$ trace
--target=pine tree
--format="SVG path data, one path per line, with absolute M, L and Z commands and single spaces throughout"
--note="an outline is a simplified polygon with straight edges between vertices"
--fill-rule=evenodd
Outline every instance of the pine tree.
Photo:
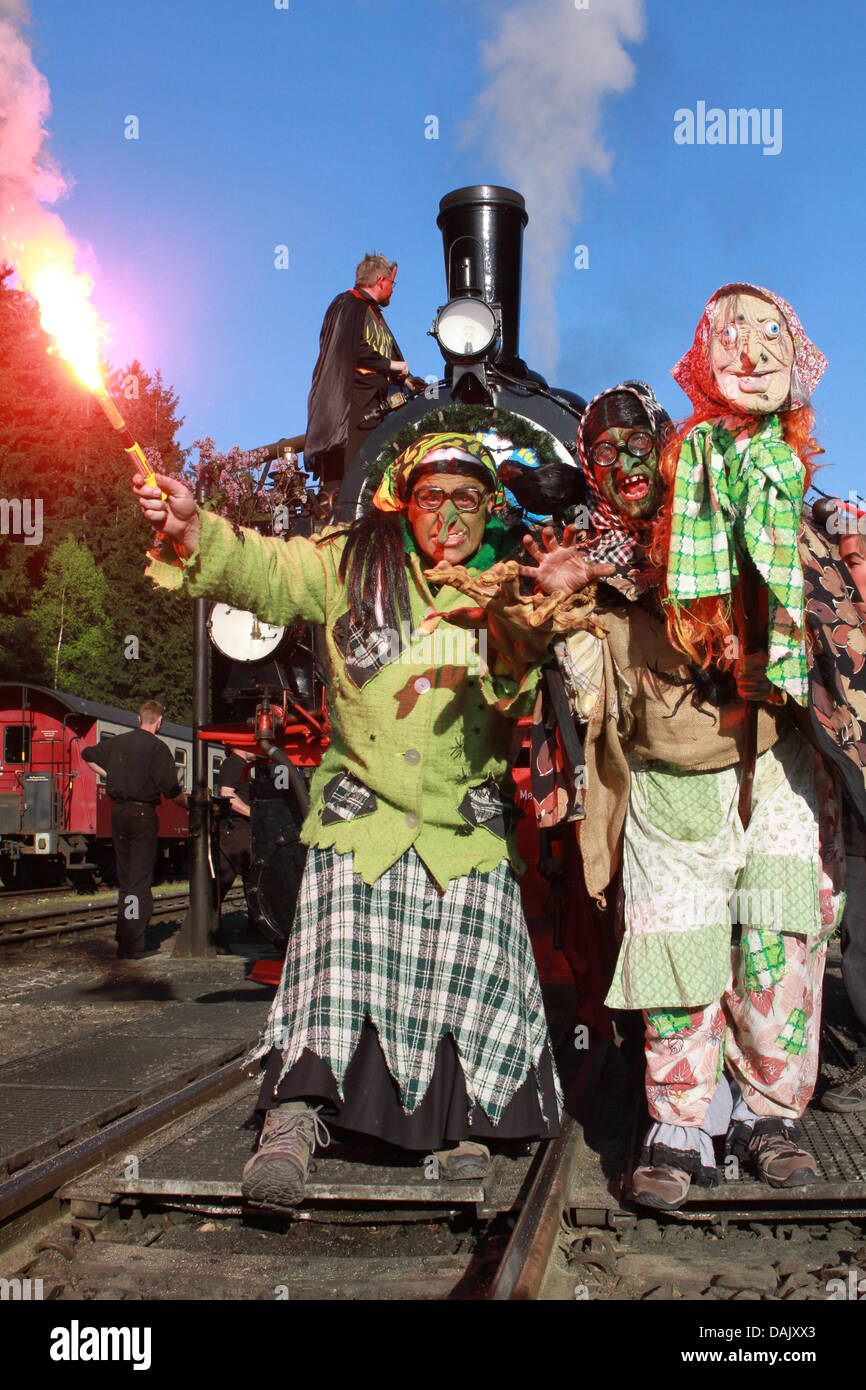
M 95 595 L 105 595 L 89 609 L 93 633 L 76 635 L 80 655 L 65 666 L 62 643 L 58 686 L 81 696 L 132 708 L 148 697 L 159 698 L 171 720 L 191 722 L 192 624 L 190 607 L 155 589 L 144 576 L 145 552 L 152 539 L 129 486 L 132 467 L 98 404 L 65 362 L 49 352 L 50 340 L 39 325 L 38 310 L 28 295 L 8 287 L 9 267 L 0 269 L 0 498 L 42 499 L 43 529 L 41 544 L 26 544 L 21 536 L 0 536 L 0 679 L 21 679 L 53 687 L 60 598 L 55 586 L 70 574 L 76 590 L 90 560 Z M 180 425 L 177 397 L 156 372 L 152 376 L 136 361 L 105 379 L 133 433 L 143 447 L 159 449 L 162 472 L 180 473 L 185 459 L 175 437 Z M 75 622 L 87 611 L 76 594 Z M 83 660 L 87 651 L 100 653 L 97 666 Z M 60 550 L 68 540 L 74 549 Z

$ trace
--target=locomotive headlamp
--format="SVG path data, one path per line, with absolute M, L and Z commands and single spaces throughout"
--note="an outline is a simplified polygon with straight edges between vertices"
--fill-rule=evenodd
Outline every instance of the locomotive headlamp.
M 432 329 L 432 333 L 446 358 L 467 360 L 480 357 L 486 353 L 497 339 L 500 332 L 499 314 L 483 300 L 468 296 L 453 299 L 440 309 Z

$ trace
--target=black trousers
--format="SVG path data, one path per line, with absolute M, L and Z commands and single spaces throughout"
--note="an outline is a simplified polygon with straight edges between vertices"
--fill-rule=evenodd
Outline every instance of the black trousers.
M 125 952 L 136 952 L 144 949 L 146 929 L 153 909 L 152 886 L 158 847 L 158 821 L 156 807 L 128 802 L 112 802 L 111 825 L 118 883 L 118 896 L 116 937 L 119 949 Z
M 360 394 L 355 390 L 349 416 L 347 441 L 344 447 L 325 451 L 315 456 L 315 465 L 321 481 L 324 485 L 342 482 L 346 469 L 372 432 L 381 421 L 377 418 L 362 425 L 362 418 L 375 404 L 380 397 L 379 387 Z
M 247 818 L 235 817 L 222 822 L 219 833 L 219 874 L 220 894 L 222 898 L 231 888 L 237 874 L 241 875 L 245 891 L 250 867 L 250 822 Z

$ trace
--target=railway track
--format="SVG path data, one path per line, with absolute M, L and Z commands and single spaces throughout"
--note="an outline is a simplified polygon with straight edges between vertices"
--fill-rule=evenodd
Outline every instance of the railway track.
M 164 1297 L 168 1287 L 175 1298 L 277 1297 L 519 1299 L 535 1297 L 559 1226 L 572 1146 L 569 1141 L 527 1146 L 524 1154 L 495 1160 L 490 1183 L 427 1181 L 417 1163 L 400 1171 L 378 1168 L 350 1150 L 351 1162 L 320 1159 L 298 1215 L 286 1218 L 245 1211 L 240 1201 L 238 1160 L 217 1161 L 222 1179 L 127 1176 L 139 1163 L 142 1173 L 160 1170 L 159 1156 L 180 1149 L 194 1169 L 196 1135 L 236 1131 L 256 1091 L 236 1062 L 219 1068 L 0 1184 L 0 1278 L 37 1277 L 50 1281 L 53 1297 Z M 240 1143 L 249 1149 L 253 1136 L 246 1132 Z
M 58 936 L 81 931 L 116 926 L 116 896 L 106 900 L 79 904 L 70 904 L 31 911 L 16 917 L 8 916 L 0 918 L 0 946 Z M 176 917 L 186 912 L 189 906 L 189 892 L 182 892 L 154 897 L 152 919 Z M 235 889 L 224 900 L 226 907 L 243 904 L 243 893 Z
M 318 1154 L 302 1206 L 290 1216 L 250 1211 L 242 1203 L 238 1178 L 254 1136 L 244 1125 L 257 1089 L 235 1058 L 0 1184 L 0 1279 L 39 1278 L 54 1299 L 270 1299 L 527 1301 L 552 1298 L 632 1301 L 646 1298 L 777 1299 L 826 1298 L 826 1281 L 866 1258 L 866 1221 L 851 1219 L 844 1206 L 813 1211 L 794 1193 L 773 1213 L 756 1207 L 701 1213 L 696 1224 L 640 1211 L 610 1195 L 607 1206 L 580 1171 L 595 1143 L 585 1140 L 607 1064 L 590 1054 L 573 1089 L 560 1140 L 528 1146 L 523 1154 L 498 1155 L 484 1184 L 429 1181 L 418 1162 L 390 1169 L 381 1153 Z M 597 1204 L 599 1209 L 575 1210 L 576 1196 Z
M 63 894 L 69 895 L 76 890 L 72 886 L 64 885 L 36 889 L 0 888 L 0 905 L 7 903 L 14 905 L 18 903 L 25 903 L 30 900 L 39 901 L 47 897 Z

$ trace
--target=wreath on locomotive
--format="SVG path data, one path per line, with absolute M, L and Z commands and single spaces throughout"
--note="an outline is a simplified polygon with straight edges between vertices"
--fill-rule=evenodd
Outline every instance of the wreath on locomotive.
M 442 231 L 448 299 L 438 310 L 431 331 L 446 362 L 442 379 L 383 407 L 383 417 L 348 464 L 333 510 L 332 520 L 350 522 L 366 508 L 387 466 L 416 438 L 427 432 L 457 431 L 481 436 L 500 465 L 510 462 L 522 468 L 564 463 L 577 468 L 576 434 L 585 399 L 565 389 L 552 387 L 523 361 L 518 350 L 523 232 L 528 220 L 523 197 L 512 189 L 480 184 L 451 192 L 441 200 L 437 224 Z M 213 607 L 209 633 L 219 652 L 214 657 L 214 706 L 216 718 L 242 722 L 211 727 L 231 740 L 232 727 L 248 741 L 251 724 L 273 759 L 275 746 L 287 753 L 295 776 L 279 778 L 259 761 L 251 785 L 251 867 L 246 885 L 251 915 L 257 928 L 276 945 L 284 946 L 291 927 L 305 852 L 298 835 L 306 809 L 305 780 L 325 749 L 328 734 L 324 682 L 316 660 L 316 637 L 312 629 L 267 630 L 251 615 L 228 616 Z M 505 522 L 514 525 L 516 544 L 531 516 L 506 493 Z M 263 450 L 264 458 L 277 459 L 288 440 Z M 316 518 L 308 516 L 292 527 L 294 533 L 316 526 Z M 226 638 L 233 621 L 237 632 Z

